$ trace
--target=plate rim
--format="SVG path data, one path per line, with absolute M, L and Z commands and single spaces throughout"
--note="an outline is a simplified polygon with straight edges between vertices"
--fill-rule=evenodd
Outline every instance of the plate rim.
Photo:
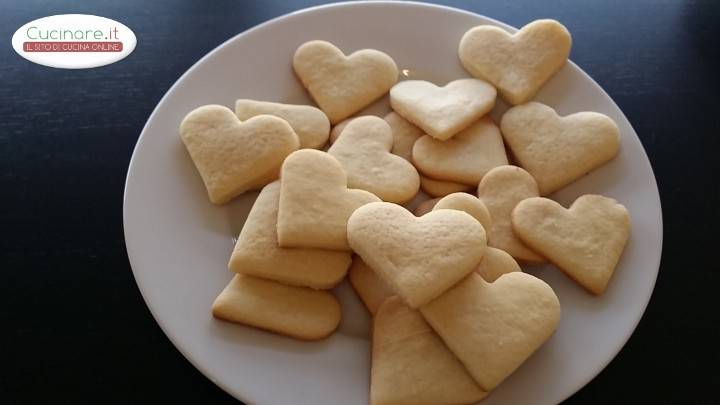
M 148 127 L 166 100 L 186 77 L 208 59 L 231 43 L 246 35 L 294 16 L 314 12 L 321 9 L 371 5 L 375 6 L 390 5 L 412 6 L 434 8 L 483 18 L 512 33 L 517 32 L 518 28 L 488 16 L 471 11 L 445 5 L 414 1 L 390 0 L 362 0 L 360 1 L 345 1 L 308 7 L 288 12 L 253 26 L 232 36 L 209 51 L 189 67 L 166 91 L 157 103 L 148 117 L 133 148 L 126 175 L 123 191 L 123 235 L 126 252 L 134 280 L 146 306 L 162 332 L 187 361 L 208 379 L 231 397 L 247 403 L 248 399 L 215 378 L 176 342 L 175 338 L 168 331 L 164 321 L 158 316 L 146 297 L 146 292 L 136 276 L 132 250 L 129 244 L 128 225 L 130 214 L 127 207 L 128 195 L 128 188 L 136 163 L 137 152 L 142 142 L 147 136 Z M 655 271 L 650 292 L 642 304 L 642 310 L 633 322 L 633 327 L 628 330 L 617 348 L 613 349 L 613 354 L 605 359 L 589 377 L 589 378 L 558 402 L 563 402 L 584 388 L 598 376 L 617 356 L 634 333 L 646 312 L 653 295 L 659 274 L 664 243 L 664 226 L 662 205 L 656 176 L 646 149 L 632 124 L 623 111 L 611 96 L 586 72 L 569 58 L 567 63 L 572 65 L 584 78 L 589 81 L 606 97 L 612 102 L 633 131 L 633 137 L 640 145 L 649 166 L 659 211 L 657 220 L 659 227 L 658 238 L 660 249 L 651 266 Z

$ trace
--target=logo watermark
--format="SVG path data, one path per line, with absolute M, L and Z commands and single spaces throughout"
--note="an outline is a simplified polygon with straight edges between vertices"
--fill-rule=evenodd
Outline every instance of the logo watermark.
M 13 36 L 12 41 L 13 48 L 22 57 L 32 62 L 51 67 L 76 69 L 103 66 L 123 59 L 133 51 L 137 42 L 135 34 L 125 25 L 107 18 L 90 15 L 69 14 L 51 16 L 32 21 L 19 28 Z

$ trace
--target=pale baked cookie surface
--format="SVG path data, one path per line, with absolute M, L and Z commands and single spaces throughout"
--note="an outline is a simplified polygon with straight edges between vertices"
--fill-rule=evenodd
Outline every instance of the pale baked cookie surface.
M 469 404 L 478 401 L 487 395 L 477 384 L 462 365 L 427 323 L 419 312 L 408 307 L 397 296 L 384 301 L 375 317 L 373 329 L 370 404 L 375 405 L 407 404 L 418 405 Z
M 495 167 L 508 164 L 508 161 L 499 128 L 495 125 L 490 117 L 484 117 L 463 130 L 447 141 L 441 141 L 426 135 L 418 139 L 414 144 L 412 155 L 414 163 L 423 174 L 432 178 L 469 185 L 475 187 L 487 172 Z
M 337 250 L 350 250 L 347 240 L 347 221 L 355 209 L 365 204 L 381 200 L 376 196 L 364 190 L 348 189 L 346 175 L 340 163 L 331 154 L 311 149 L 304 149 L 292 153 L 282 165 L 280 198 L 277 227 L 279 247 L 304 247 Z
M 514 233 L 511 222 L 511 212 L 519 202 L 527 198 L 540 196 L 537 185 L 531 174 L 516 166 L 501 166 L 492 170 L 483 178 L 478 187 L 478 198 L 483 202 L 490 212 L 492 224 L 489 234 L 488 245 L 505 251 L 518 260 L 530 263 L 541 263 L 545 260 L 523 244 Z
M 495 88 L 483 80 L 475 79 L 459 79 L 440 87 L 430 82 L 418 80 L 409 80 L 398 83 L 390 91 L 390 100 L 393 110 L 409 121 L 418 126 L 430 136 L 439 140 L 447 140 L 491 110 L 495 104 L 496 92 Z
M 504 138 L 520 166 L 530 172 L 537 181 L 542 195 L 547 195 L 574 181 L 617 156 L 619 148 L 619 130 L 615 122 L 606 115 L 593 112 L 581 112 L 561 117 L 549 106 L 536 102 L 530 102 L 510 109 L 502 117 L 501 126 Z
M 377 50 L 365 49 L 357 51 L 348 56 L 344 55 L 342 51 L 329 42 L 316 40 L 304 43 L 296 50 L 293 60 L 293 68 L 300 80 L 321 109 L 325 112 L 333 124 L 337 123 L 362 109 L 388 92 L 398 79 L 398 72 L 396 64 L 390 56 Z
M 390 112 L 382 118 L 389 124 L 393 135 L 393 146 L 391 152 L 411 162 L 412 147 L 415 141 L 424 134 L 421 129 L 417 127 L 394 112 Z M 333 126 L 330 135 L 330 143 L 332 144 L 340 135 L 349 122 L 358 117 L 350 117 Z
M 348 272 L 348 278 L 353 288 L 365 306 L 372 315 L 375 315 L 381 304 L 388 298 L 396 294 L 359 256 L 355 256 Z
M 445 209 L 453 209 L 463 211 L 471 215 L 482 225 L 486 232 L 486 236 L 490 239 L 489 233 L 492 227 L 491 214 L 483 202 L 475 196 L 467 193 L 454 193 L 446 196 L 437 201 L 432 210 Z
M 420 186 L 422 190 L 429 195 L 435 197 L 442 197 L 457 192 L 468 192 L 472 191 L 474 187 L 469 185 L 460 183 L 433 179 L 421 174 L 420 175 Z
M 503 250 L 491 247 L 488 247 L 481 262 L 476 271 L 486 282 L 495 282 L 501 275 L 513 272 L 522 272 L 521 268 L 512 256 Z
M 350 246 L 410 307 L 417 308 L 441 294 L 476 268 L 482 258 L 486 244 L 486 237 L 484 229 L 474 218 L 467 213 L 455 210 L 437 210 L 418 218 L 402 207 L 391 203 L 371 203 L 357 209 L 351 216 L 347 227 Z
M 246 120 L 255 116 L 265 114 L 276 116 L 287 121 L 299 138 L 299 148 L 312 148 L 317 149 L 322 147 L 328 140 L 330 129 L 330 123 L 327 117 L 322 111 L 315 107 L 304 105 L 297 105 L 260 101 L 245 99 L 238 99 L 235 104 L 235 112 L 239 119 Z
M 314 290 L 309 288 L 289 286 L 260 278 L 238 274 L 234 276 L 230 282 L 216 299 L 212 307 L 213 316 L 219 319 L 243 324 L 304 340 L 318 340 L 328 336 L 337 328 L 341 318 L 341 310 L 338 301 L 330 292 Z
M 465 69 L 474 76 L 488 81 L 496 87 L 501 97 L 512 104 L 520 104 L 532 99 L 545 82 L 564 66 L 568 58 L 572 42 L 570 34 L 564 26 L 555 20 L 536 20 L 526 25 L 513 35 L 507 33 L 504 29 L 488 25 L 483 25 L 472 28 L 463 35 L 459 47 L 459 57 Z
M 393 146 L 391 152 L 396 155 L 401 157 L 408 161 L 412 161 L 412 148 L 417 139 L 423 135 L 423 131 L 419 128 L 411 123 L 395 112 L 389 112 L 384 118 L 392 130 L 393 138 Z
M 492 390 L 514 371 L 553 334 L 560 320 L 560 304 L 553 290 L 542 280 L 521 272 L 513 272 L 503 275 L 492 283 L 485 282 L 482 277 L 474 273 L 428 304 L 420 308 L 422 315 L 467 369 L 481 388 L 487 391 Z
M 218 105 L 206 105 L 191 111 L 180 124 L 180 136 L 190 155 L 207 189 L 210 201 L 215 204 L 223 204 L 245 191 L 261 187 L 277 178 L 282 163 L 286 156 L 299 148 L 299 139 L 289 124 L 283 119 L 268 115 L 256 116 L 242 123 L 229 108 Z
M 344 129 L 352 120 L 356 118 L 357 117 L 352 117 L 345 119 L 338 123 L 333 126 L 330 133 L 329 140 L 330 144 L 333 144 L 337 139 L 340 135 Z
M 307 248 L 283 248 L 278 246 L 277 237 L 277 224 L 281 182 L 277 181 L 264 187 L 254 204 L 244 224 L 235 246 L 228 265 L 231 271 L 273 280 L 287 284 L 322 289 L 332 288 L 343 279 L 351 262 L 351 254 L 346 252 Z
M 518 204 L 512 212 L 512 222 L 516 233 L 527 245 L 536 250 L 557 266 L 570 277 L 595 295 L 603 293 L 617 265 L 629 236 L 631 226 L 629 213 L 626 208 L 614 199 L 598 195 L 585 195 L 580 197 L 567 209 L 551 199 L 538 197 L 525 200 Z
M 348 187 L 369 191 L 385 201 L 400 203 L 406 202 L 413 198 L 419 189 L 420 183 L 418 172 L 410 162 L 390 152 L 393 145 L 393 135 L 392 130 L 388 123 L 381 118 L 373 116 L 364 116 L 353 119 L 344 129 L 341 136 L 333 143 L 327 152 L 338 160 L 347 174 L 347 181 Z
M 429 199 L 424 201 L 417 206 L 413 212 L 418 217 L 422 216 L 432 211 L 434 206 L 442 198 L 437 198 Z

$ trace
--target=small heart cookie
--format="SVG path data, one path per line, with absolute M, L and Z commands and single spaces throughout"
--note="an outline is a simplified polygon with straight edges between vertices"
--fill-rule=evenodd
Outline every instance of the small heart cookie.
M 334 45 L 325 41 L 314 40 L 304 43 L 296 50 L 293 60 L 293 67 L 300 80 L 321 109 L 325 112 L 333 124 L 337 123 L 364 108 L 383 95 L 397 82 L 398 76 L 397 66 L 391 57 L 384 53 L 373 49 L 363 49 L 346 56 Z
M 501 275 L 513 272 L 522 272 L 521 268 L 512 256 L 503 250 L 488 246 L 481 262 L 476 271 L 486 282 L 495 282 Z
M 344 129 L 353 119 L 358 118 L 356 117 L 350 117 L 340 122 L 333 126 L 331 131 L 330 134 L 329 140 L 330 144 L 333 144 L 337 139 L 340 135 Z
M 442 197 L 457 192 L 470 192 L 474 187 L 466 184 L 441 180 L 436 180 L 420 174 L 420 188 L 427 194 L 434 197 Z
M 426 135 L 420 138 L 415 142 L 412 155 L 414 163 L 422 173 L 430 177 L 475 186 L 488 171 L 495 167 L 509 164 L 500 131 L 490 117 L 484 117 L 471 125 L 447 141 L 441 141 Z
M 569 32 L 563 25 L 554 20 L 537 20 L 528 24 L 515 34 L 511 35 L 501 28 L 485 25 L 475 27 L 464 33 L 459 46 L 459 57 L 466 70 L 476 77 L 487 80 L 497 88 L 502 98 L 512 104 L 524 103 L 532 98 L 549 78 L 564 66 L 569 56 L 572 40 Z
M 343 279 L 351 262 L 351 253 L 345 252 L 303 248 L 290 249 L 279 247 L 277 243 L 277 226 L 280 191 L 280 182 L 276 181 L 264 187 L 255 202 L 242 228 L 228 265 L 231 271 L 274 280 L 285 284 L 310 287 L 316 289 L 328 289 L 333 287 Z
M 393 135 L 390 126 L 381 118 L 373 116 L 365 116 L 353 119 L 346 127 L 339 138 L 334 142 L 327 152 L 338 160 L 347 174 L 347 183 L 349 187 L 361 189 L 371 192 L 385 201 L 400 203 L 406 202 L 413 198 L 419 189 L 420 182 L 418 172 L 410 162 L 390 152 L 393 144 Z
M 378 197 L 364 190 L 348 189 L 346 175 L 340 163 L 328 153 L 310 149 L 304 149 L 292 153 L 283 163 L 281 173 L 281 187 L 277 226 L 279 247 L 301 247 L 340 250 L 350 250 L 347 240 L 347 221 L 355 209 L 370 202 L 381 201 Z
M 330 292 L 313 290 L 309 288 L 289 286 L 260 278 L 237 274 L 233 278 L 213 303 L 212 308 L 213 316 L 219 319 L 244 324 L 272 332 L 304 340 L 318 340 L 329 336 L 337 327 L 341 319 L 341 310 L 338 301 Z
M 551 199 L 537 197 L 524 200 L 515 207 L 512 214 L 512 222 L 516 233 L 526 244 L 539 252 L 569 276 L 591 292 L 598 295 L 603 293 L 615 269 L 629 237 L 630 227 L 630 217 L 625 207 L 613 199 L 598 195 L 585 195 L 580 197 L 567 209 Z
M 434 206 L 442 198 L 437 198 L 429 199 L 422 202 L 415 208 L 413 212 L 415 216 L 420 217 L 432 211 Z
M 560 320 L 560 304 L 551 287 L 539 279 L 521 272 L 513 272 L 503 275 L 491 284 L 476 274 L 472 274 L 454 287 L 420 309 L 422 315 L 467 369 L 482 389 L 491 391 L 513 372 L 553 334 Z
M 501 126 L 504 137 L 515 158 L 520 165 L 533 175 L 537 182 L 542 195 L 547 195 L 565 186 L 612 159 L 617 155 L 619 148 L 619 129 L 613 120 L 605 115 L 593 112 L 581 112 L 561 117 L 550 107 L 536 101 L 510 108 L 502 117 Z
M 455 210 L 437 210 L 418 218 L 401 206 L 385 202 L 368 204 L 357 209 L 349 219 L 347 228 L 349 244 L 352 248 L 409 306 L 416 308 L 428 302 L 441 294 L 469 273 L 476 269 L 483 255 L 486 243 L 485 232 L 480 223 L 467 213 Z
M 393 110 L 423 130 L 429 135 L 438 140 L 447 140 L 491 110 L 495 104 L 496 92 L 495 88 L 486 82 L 478 79 L 459 79 L 440 87 L 430 82 L 418 80 L 409 80 L 398 83 L 390 91 L 390 102 Z
M 486 232 L 486 236 L 490 239 L 489 233 L 491 229 L 491 216 L 489 211 L 485 205 L 481 200 L 470 194 L 461 192 L 450 194 L 440 199 L 431 210 L 446 209 L 452 209 L 466 212 L 472 216 L 482 225 Z
M 330 128 L 330 124 L 326 115 L 319 109 L 311 106 L 286 104 L 243 99 L 238 99 L 235 104 L 235 113 L 242 121 L 258 115 L 266 114 L 276 116 L 287 121 L 299 137 L 299 148 L 312 148 L 317 149 L 322 147 L 328 140 Z
M 490 212 L 482 201 L 474 196 L 466 193 L 454 193 L 439 199 L 432 209 L 454 209 L 466 212 L 471 215 L 483 225 L 489 241 L 491 239 L 490 231 L 492 228 L 492 224 Z M 488 282 L 493 282 L 502 275 L 511 272 L 521 271 L 520 267 L 511 255 L 502 250 L 488 246 L 476 271 L 479 274 Z
M 261 187 L 277 178 L 281 164 L 285 158 L 299 147 L 298 137 L 288 123 L 283 119 L 268 115 L 256 116 L 242 123 L 229 108 L 218 105 L 206 105 L 191 111 L 183 120 L 180 126 L 180 135 L 207 189 L 210 201 L 215 204 L 223 204 L 240 194 L 248 190 Z
M 370 405 L 414 404 L 442 405 L 475 403 L 487 395 L 477 384 L 458 360 L 426 322 L 420 313 L 408 307 L 397 297 L 393 297 L 383 303 L 374 319 L 372 349 L 371 383 L 370 388 Z
M 384 118 L 392 130 L 393 138 L 393 146 L 391 152 L 396 155 L 401 157 L 408 161 L 412 161 L 412 148 L 417 139 L 421 137 L 423 134 L 422 130 L 408 121 L 398 114 L 394 112 L 389 112 Z
M 393 136 L 393 146 L 391 152 L 411 162 L 412 148 L 416 140 L 423 135 L 422 130 L 403 118 L 395 112 L 390 112 L 383 118 L 390 126 Z M 339 123 L 332 128 L 330 135 L 330 143 L 332 144 L 340 135 L 349 122 L 357 117 L 351 117 Z
M 491 215 L 492 225 L 488 233 L 490 236 L 488 242 L 489 246 L 495 247 L 504 250 L 517 260 L 530 263 L 543 263 L 544 259 L 528 248 L 518 239 L 513 231 L 511 221 L 511 214 L 516 205 L 524 199 L 539 196 L 537 184 L 531 175 L 521 168 L 514 166 L 500 166 L 487 173 L 478 186 L 478 198 L 485 204 Z
M 348 272 L 348 278 L 353 288 L 363 303 L 371 314 L 375 315 L 378 309 L 383 302 L 390 297 L 395 295 L 394 291 L 358 256 L 355 256 Z

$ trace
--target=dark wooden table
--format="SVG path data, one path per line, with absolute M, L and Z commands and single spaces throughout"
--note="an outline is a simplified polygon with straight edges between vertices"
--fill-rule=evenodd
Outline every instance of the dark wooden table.
M 234 400 L 198 372 L 170 343 L 153 320 L 138 291 L 127 260 L 122 231 L 122 199 L 126 171 L 136 139 L 153 108 L 172 83 L 200 57 L 230 37 L 270 18 L 318 3 L 304 0 L 249 2 L 228 0 L 80 1 L 1 0 L 0 13 L 0 403 L 228 403 Z M 570 399 L 568 403 L 716 403 L 720 379 L 718 348 L 720 341 L 720 268 L 716 249 L 720 203 L 717 180 L 720 168 L 720 2 L 712 0 L 564 1 L 449 1 L 444 3 L 493 17 L 519 27 L 536 18 L 549 17 L 562 21 L 574 35 L 572 58 L 615 99 L 639 134 L 655 170 L 661 192 L 665 225 L 663 260 L 655 292 L 643 320 L 624 349 L 597 378 Z M 11 34 L 22 24 L 50 14 L 90 13 L 118 20 L 135 31 L 139 46 L 126 60 L 105 67 L 76 71 L 46 68 L 23 60 L 10 47 Z

